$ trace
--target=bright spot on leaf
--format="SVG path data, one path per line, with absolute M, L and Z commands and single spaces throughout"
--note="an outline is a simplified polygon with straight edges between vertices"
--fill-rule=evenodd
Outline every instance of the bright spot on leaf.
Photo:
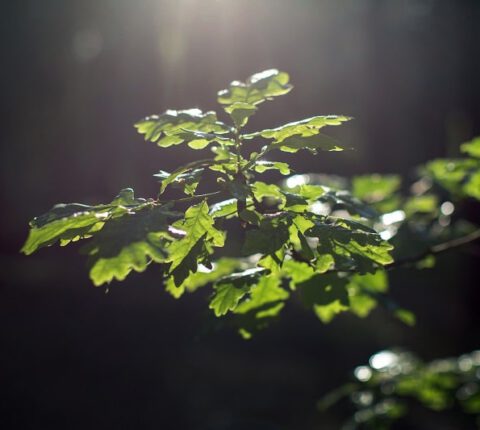
M 294 188 L 297 186 L 304 185 L 308 183 L 309 181 L 308 175 L 295 175 L 286 179 L 286 186 L 289 188 Z

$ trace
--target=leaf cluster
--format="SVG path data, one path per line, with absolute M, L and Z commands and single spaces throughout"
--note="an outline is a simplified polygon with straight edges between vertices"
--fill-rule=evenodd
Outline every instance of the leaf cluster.
M 478 384 L 478 377 L 480 370 L 480 351 L 476 351 L 456 357 L 435 360 L 427 363 L 422 361 L 412 353 L 404 350 L 393 349 L 381 351 L 371 356 L 368 365 L 359 366 L 353 371 L 354 381 L 325 396 L 317 405 L 323 410 L 332 406 L 343 397 L 348 397 L 355 412 L 353 417 L 345 424 L 344 428 L 388 429 L 400 418 L 407 416 L 412 405 L 416 403 L 434 411 L 440 411 L 456 407 L 464 413 L 478 418 L 480 414 L 480 388 Z
M 317 116 L 254 132 L 245 132 L 244 128 L 263 102 L 291 92 L 288 73 L 273 69 L 252 75 L 245 82 L 235 81 L 219 92 L 217 99 L 229 121 L 221 121 L 214 111 L 204 112 L 198 109 L 168 110 L 161 114 L 149 116 L 136 123 L 135 127 L 145 140 L 164 148 L 183 144 L 195 151 L 203 150 L 209 153 L 170 172 L 159 170 L 154 176 L 159 182 L 159 196 L 148 199 L 135 198 L 133 190 L 125 189 L 109 203 L 92 206 L 74 203 L 56 205 L 49 212 L 31 220 L 29 236 L 21 251 L 28 255 L 42 248 L 58 243 L 62 246 L 79 241 L 85 242 L 80 251 L 87 255 L 91 281 L 97 286 L 123 280 L 133 271 L 142 272 L 151 264 L 161 264 L 165 288 L 175 299 L 206 286 L 211 286 L 209 306 L 217 317 L 229 314 L 232 322 L 246 339 L 277 316 L 294 294 L 325 323 L 341 312 L 350 311 L 361 317 L 366 316 L 380 303 L 406 323 L 412 324 L 415 318 L 388 298 L 387 270 L 411 252 L 412 236 L 422 245 L 422 264 L 428 266 L 428 249 L 442 237 L 452 211 L 442 213 L 439 198 L 431 192 L 432 178 L 452 193 L 478 197 L 480 140 L 461 147 L 470 157 L 456 162 L 437 160 L 427 165 L 409 197 L 400 194 L 401 182 L 397 176 L 365 175 L 350 180 L 314 175 L 290 175 L 293 170 L 288 163 L 272 158 L 276 151 L 291 153 L 303 150 L 316 154 L 326 151 L 341 151 L 345 148 L 324 132 L 324 128 L 339 126 L 352 119 L 348 116 L 330 115 Z M 279 184 L 264 182 L 261 177 L 267 170 L 289 177 Z M 206 177 L 215 179 L 216 189 L 203 194 L 198 192 Z M 176 199 L 165 199 L 165 191 L 171 188 L 184 193 Z

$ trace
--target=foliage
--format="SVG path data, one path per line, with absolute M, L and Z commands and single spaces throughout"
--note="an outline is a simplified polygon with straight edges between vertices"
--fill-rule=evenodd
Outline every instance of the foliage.
M 354 371 L 355 382 L 346 385 L 324 397 L 318 406 L 323 409 L 339 401 L 341 397 L 348 396 L 355 410 L 353 417 L 342 427 L 346 430 L 359 428 L 378 429 L 387 429 L 397 420 L 408 414 L 410 404 L 417 402 L 427 408 L 437 411 L 459 407 L 463 412 L 477 417 L 478 426 L 480 426 L 480 350 L 454 358 L 438 359 L 428 363 L 423 362 L 410 352 L 399 350 L 385 350 L 372 355 L 368 365 L 358 366 Z
M 461 146 L 468 157 L 454 160 L 435 160 L 419 170 L 419 177 L 408 195 L 401 194 L 402 184 L 398 176 L 367 175 L 348 179 L 304 174 L 291 176 L 279 184 L 265 183 L 258 178 L 269 170 L 287 176 L 292 170 L 288 163 L 268 158 L 275 150 L 291 153 L 303 150 L 316 154 L 323 151 L 342 151 L 346 149 L 322 129 L 343 125 L 353 118 L 341 115 L 316 116 L 268 129 L 245 133 L 243 129 L 262 103 L 292 90 L 287 73 L 269 69 L 253 75 L 244 82 L 235 81 L 218 93 L 218 98 L 231 124 L 219 120 L 215 111 L 203 112 L 198 109 L 172 110 L 140 120 L 135 126 L 144 139 L 163 148 L 178 145 L 211 153 L 170 172 L 161 170 L 153 176 L 160 182 L 159 196 L 148 199 L 135 198 L 132 189 L 123 189 L 111 203 L 93 206 L 78 204 L 60 204 L 30 222 L 30 233 L 21 251 L 28 255 L 43 247 L 58 243 L 62 246 L 82 240 L 87 243 L 80 249 L 87 254 L 91 280 L 96 286 L 123 280 L 133 271 L 142 272 L 151 264 L 161 264 L 166 290 L 175 298 L 211 285 L 209 308 L 219 317 L 227 315 L 245 338 L 278 316 L 289 298 L 296 296 L 324 322 L 329 322 L 339 313 L 349 311 L 364 318 L 380 303 L 405 323 L 414 324 L 414 316 L 393 302 L 388 295 L 388 270 L 405 265 L 431 267 L 433 254 L 443 251 L 451 241 L 472 233 L 473 226 L 454 220 L 455 199 L 480 197 L 480 139 Z M 196 189 L 211 178 L 215 178 L 217 189 L 199 194 Z M 178 189 L 183 195 L 175 199 L 165 199 L 165 191 Z M 255 142 L 261 142 L 260 151 L 253 150 Z M 237 246 L 239 235 L 242 247 Z

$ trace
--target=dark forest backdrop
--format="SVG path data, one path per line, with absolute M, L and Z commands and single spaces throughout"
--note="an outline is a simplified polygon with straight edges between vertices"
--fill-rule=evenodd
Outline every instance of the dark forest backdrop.
M 319 114 L 346 114 L 357 118 L 334 134 L 357 151 L 347 154 L 330 153 L 316 157 L 298 155 L 292 165 L 299 171 L 349 175 L 372 172 L 399 173 L 411 179 L 416 165 L 435 157 L 458 155 L 458 144 L 480 133 L 480 1 L 438 0 L 316 0 L 81 0 L 2 1 L 0 16 L 0 121 L 1 228 L 0 233 L 0 385 L 0 421 L 5 429 L 109 428 L 228 430 L 338 428 L 339 415 L 320 416 L 314 406 L 319 397 L 348 379 L 351 368 L 366 361 L 374 351 L 392 346 L 410 348 L 426 359 L 465 352 L 480 347 L 479 296 L 475 282 L 475 255 L 459 253 L 443 255 L 435 272 L 394 272 L 392 293 L 401 304 L 417 313 L 418 325 L 410 329 L 380 310 L 364 321 L 343 315 L 326 327 L 301 307 L 290 306 L 278 324 L 245 343 L 232 331 L 214 324 L 201 293 L 177 302 L 163 292 L 158 271 L 132 275 L 124 284 L 111 284 L 109 295 L 90 285 L 84 263 L 74 249 L 48 249 L 28 258 L 17 253 L 27 233 L 27 221 L 60 201 L 106 202 L 122 188 L 132 185 L 139 197 L 155 196 L 158 187 L 151 174 L 185 163 L 191 155 L 181 149 L 160 150 L 137 135 L 131 124 L 141 117 L 166 110 L 195 107 L 215 109 L 215 93 L 233 79 L 240 79 L 272 66 L 289 72 L 295 91 L 271 104 L 265 104 L 249 125 L 251 130 Z M 457 429 L 448 413 L 436 422 L 429 413 L 417 417 L 421 429 Z

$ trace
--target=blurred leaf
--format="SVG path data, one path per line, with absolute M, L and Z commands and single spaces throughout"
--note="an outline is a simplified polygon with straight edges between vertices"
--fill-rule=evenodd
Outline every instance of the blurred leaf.
M 480 137 L 478 137 L 469 142 L 463 143 L 460 147 L 462 152 L 467 154 L 472 157 L 476 158 L 480 158 Z
M 347 281 L 345 278 L 341 278 L 336 274 L 318 274 L 296 285 L 301 293 L 302 300 L 306 306 L 313 307 L 314 311 L 320 320 L 325 323 L 329 322 L 339 313 L 349 309 L 349 301 L 346 287 Z
M 329 204 L 333 210 L 340 210 L 342 209 L 348 211 L 352 215 L 358 215 L 364 218 L 370 219 L 378 217 L 378 213 L 370 206 L 364 203 L 350 194 L 348 191 L 340 191 L 330 190 L 319 196 L 318 200 Z
M 480 170 L 478 170 L 471 175 L 468 181 L 463 188 L 463 190 L 468 196 L 478 199 L 476 200 L 480 200 Z
M 405 213 L 410 216 L 416 213 L 423 213 L 430 214 L 435 213 L 438 209 L 438 200 L 437 196 L 430 194 L 425 194 L 425 195 L 410 197 L 406 202 L 404 208 Z
M 388 281 L 386 273 L 381 270 L 379 270 L 374 273 L 362 275 L 353 275 L 349 280 L 347 288 L 349 296 L 351 311 L 361 318 L 368 316 L 373 309 L 377 306 L 377 302 L 376 295 L 379 293 L 385 293 L 388 289 Z
M 383 175 L 373 174 L 373 175 L 355 176 L 352 181 L 352 194 L 357 198 L 373 206 L 379 212 L 384 213 L 394 211 L 400 207 L 400 199 L 396 194 L 399 190 L 401 183 L 401 178 L 397 175 Z

